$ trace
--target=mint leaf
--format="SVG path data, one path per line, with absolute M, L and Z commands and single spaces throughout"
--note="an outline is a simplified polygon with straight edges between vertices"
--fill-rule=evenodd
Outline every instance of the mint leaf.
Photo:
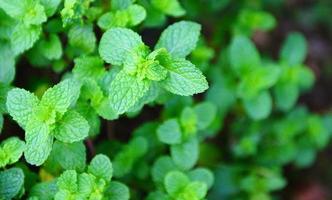
M 62 173 L 57 182 L 59 189 L 62 189 L 67 190 L 71 192 L 76 192 L 78 190 L 77 179 L 77 172 L 73 170 L 68 170 L 63 173 Z
M 13 89 L 8 92 L 6 105 L 9 113 L 18 124 L 23 128 L 25 127 L 33 112 L 35 107 L 38 105 L 39 101 L 37 97 L 33 94 L 23 89 L 16 88 L 14 89 Z
M 171 146 L 171 156 L 175 164 L 180 168 L 184 170 L 187 170 L 193 167 L 196 163 L 198 159 L 199 149 L 198 142 L 196 138 L 193 138 L 183 143 L 174 145 Z
M 303 63 L 306 57 L 307 53 L 307 43 L 305 38 L 302 34 L 295 32 L 288 34 L 286 41 L 284 43 L 280 52 L 280 58 L 281 60 L 289 65 L 297 65 Z
M 0 172 L 0 195 L 1 199 L 12 199 L 18 195 L 22 188 L 24 183 L 24 175 L 23 171 L 19 168 L 13 168 L 3 171 Z
M 50 157 L 53 157 L 56 161 L 56 162 L 60 164 L 61 167 L 66 170 L 73 170 L 82 171 L 85 169 L 86 155 L 86 150 L 84 145 L 83 142 L 68 143 L 64 143 L 57 141 L 55 141 L 53 145 L 52 151 Z
M 38 47 L 45 58 L 52 60 L 59 59 L 62 55 L 62 48 L 60 39 L 57 34 L 52 34 L 47 38 L 42 40 L 38 43 Z
M 247 99 L 253 98 L 259 94 L 262 91 L 271 87 L 277 83 L 281 71 L 279 67 L 280 66 L 266 66 L 262 67 L 256 68 L 248 73 L 241 81 L 238 87 L 238 93 L 240 97 Z
M 112 177 L 113 173 L 113 169 L 112 164 L 109 158 L 106 156 L 102 154 L 97 154 L 92 160 L 89 166 L 88 167 L 88 172 L 92 174 L 98 178 L 104 179 L 106 181 L 110 181 Z
M 26 159 L 28 163 L 38 166 L 44 163 L 51 151 L 53 142 L 53 136 L 50 135 L 49 132 L 50 131 L 47 125 L 37 120 L 30 120 L 25 129 L 26 130 L 25 137 L 26 144 L 26 148 L 24 152 L 25 159 Z
M 164 80 L 160 82 L 162 87 L 172 93 L 184 96 L 188 96 L 199 93 L 204 92 L 208 87 L 208 83 L 206 79 L 200 70 L 196 68 L 193 64 L 186 60 L 182 59 L 174 59 L 166 68 L 168 69 L 169 73 L 168 77 Z
M 94 32 L 93 31 L 93 26 L 91 25 L 78 25 L 74 26 L 70 29 L 68 34 L 69 40 L 69 44 L 75 48 L 78 52 L 82 52 L 84 54 L 88 54 L 94 51 L 96 47 L 96 37 Z
M 244 105 L 245 109 L 250 117 L 255 120 L 260 120 L 266 118 L 271 113 L 272 107 L 272 100 L 270 95 L 269 92 L 265 91 L 263 92 L 262 92 L 258 95 L 252 98 L 253 99 L 244 100 Z
M 213 174 L 210 170 L 203 168 L 198 168 L 189 172 L 188 175 L 191 181 L 200 182 L 205 183 L 207 187 L 207 188 L 211 188 L 214 182 L 214 178 Z
M 139 99 L 143 97 L 144 95 L 148 90 L 150 86 L 150 82 L 147 80 L 140 80 L 133 76 L 129 75 L 123 70 L 117 74 L 115 78 L 112 82 L 109 89 L 109 93 L 111 94 L 110 99 L 110 104 L 118 114 L 122 114 L 125 112 L 136 103 Z
M 151 4 L 157 9 L 168 15 L 175 17 L 179 17 L 185 14 L 185 11 L 181 6 L 179 2 L 179 0 L 151 0 Z
M 135 26 L 141 23 L 146 17 L 146 13 L 145 8 L 139 5 L 132 5 L 130 6 L 129 6 L 128 10 L 129 22 L 129 26 Z
M 167 28 L 167 29 L 163 31 L 158 42 L 155 47 L 155 49 L 162 48 L 166 48 L 170 54 L 174 57 L 184 58 L 185 57 L 191 53 L 195 48 L 200 34 L 201 27 L 199 24 L 192 22 L 186 21 L 182 21 L 173 24 L 168 27 Z
M 217 109 L 215 105 L 209 102 L 204 102 L 195 106 L 194 108 L 197 118 L 197 128 L 200 130 L 207 128 L 212 123 L 215 118 L 217 114 Z
M 61 0 L 40 0 L 40 2 L 44 7 L 46 15 L 49 17 L 55 14 L 55 13 L 61 2 Z
M 257 67 L 261 66 L 261 62 L 259 54 L 254 45 L 252 41 L 248 38 L 244 36 L 238 35 L 233 38 L 230 46 L 229 53 L 230 64 L 236 74 L 240 76 L 244 74 L 246 74 L 253 69 Z
M 159 140 L 164 143 L 169 144 L 177 144 L 181 143 L 182 135 L 179 123 L 178 122 L 176 119 L 169 119 L 160 125 L 157 130 L 157 135 Z
M 13 81 L 15 74 L 15 58 L 12 50 L 11 45 L 9 41 L 5 41 L 7 42 L 0 42 L 0 84 L 3 83 L 8 84 Z
M 129 200 L 130 196 L 130 192 L 127 186 L 121 183 L 116 181 L 112 181 L 106 189 L 105 194 L 106 198 L 110 200 Z
M 192 183 L 188 184 L 184 190 L 180 195 L 179 195 L 181 199 L 181 196 L 187 197 L 185 196 L 193 196 L 197 198 L 198 199 L 202 199 L 206 196 L 207 192 L 207 187 L 205 183 L 201 182 L 190 182 Z
M 173 197 L 177 197 L 175 196 L 182 191 L 190 182 L 189 178 L 186 175 L 179 171 L 171 171 L 165 176 L 164 183 L 165 188 L 168 194 L 169 194 Z
M 114 176 L 117 177 L 121 177 L 129 173 L 130 173 L 131 169 L 134 167 L 136 162 L 144 156 L 148 149 L 148 144 L 146 139 L 142 137 L 135 137 L 126 145 L 121 148 L 121 150 L 114 158 L 113 164 L 114 172 Z
M 71 110 L 67 112 L 66 112 L 62 118 L 58 121 L 56 122 L 56 126 L 53 132 L 52 133 L 56 139 L 66 143 L 70 143 L 80 141 L 87 137 L 89 132 L 89 124 L 78 112 Z
M 55 180 L 51 180 L 53 181 L 43 182 L 39 183 L 33 186 L 29 192 L 30 197 L 28 197 L 33 199 L 31 200 L 35 200 L 32 198 L 37 198 L 37 200 L 41 199 L 46 200 L 52 200 L 58 189 Z
M 25 143 L 18 138 L 16 137 L 12 137 L 7 139 L 2 142 L 0 148 L 0 152 L 3 152 L 4 156 L 4 158 L 3 159 L 1 155 L 0 157 L 2 158 L 0 161 L 0 167 L 3 167 L 9 164 L 12 164 L 18 161 L 22 155 L 25 148 Z
M 80 84 L 77 80 L 73 79 L 66 79 L 51 88 L 48 89 L 44 94 L 40 102 L 41 105 L 49 106 L 59 112 L 62 113 L 66 112 L 69 107 L 73 104 L 75 103 L 78 98 L 80 93 L 80 89 L 81 85 Z
M 113 0 L 111 6 L 112 6 L 112 10 L 122 10 L 127 8 L 131 5 L 133 1 L 131 0 Z
M 162 156 L 157 159 L 151 169 L 152 178 L 154 182 L 163 183 L 165 177 L 168 172 L 179 169 L 177 168 L 172 159 L 168 156 Z
M 138 46 L 143 44 L 141 37 L 136 33 L 133 31 L 129 29 L 123 28 L 112 28 L 110 29 L 104 33 L 101 39 L 99 47 L 99 53 L 102 58 L 108 63 L 115 65 L 122 65 L 128 53 Z
M 103 64 L 104 64 L 102 60 L 98 57 L 94 56 L 87 56 L 85 57 L 80 57 L 74 60 L 75 64 L 75 66 L 73 70 L 74 75 L 80 80 L 91 78 L 95 80 L 97 80 L 101 79 L 106 72 L 106 71 Z
M 26 24 L 19 24 L 17 25 L 16 25 L 10 38 L 10 39 L 15 55 L 17 55 L 23 52 L 28 49 L 30 49 L 33 45 L 38 39 L 42 30 L 40 26 L 35 25 L 29 26 L 24 25 Z
M 274 89 L 275 102 L 277 107 L 278 108 L 283 111 L 287 111 L 291 109 L 295 104 L 299 96 L 299 90 L 295 84 L 283 83 L 276 85 L 276 87 Z

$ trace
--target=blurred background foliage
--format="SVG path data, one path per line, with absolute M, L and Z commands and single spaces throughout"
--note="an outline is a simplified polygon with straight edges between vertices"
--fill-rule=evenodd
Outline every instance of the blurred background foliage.
M 127 116 L 114 121 L 96 120 L 94 126 L 101 133 L 93 136 L 85 142 L 88 149 L 88 159 L 97 152 L 109 155 L 114 162 L 115 176 L 119 178 L 132 189 L 133 199 L 141 199 L 150 192 L 153 184 L 149 172 L 158 167 L 157 161 L 168 152 L 176 148 L 159 138 L 168 145 L 161 144 L 155 134 L 160 125 L 170 120 L 174 120 L 180 123 L 182 134 L 194 134 L 199 142 L 199 155 L 192 162 L 183 165 L 208 167 L 214 174 L 214 183 L 207 198 L 213 200 L 242 199 L 261 200 L 276 199 L 321 200 L 331 198 L 332 176 L 331 146 L 332 120 L 331 110 L 332 96 L 332 1 L 328 0 L 181 0 L 181 9 L 158 11 L 158 4 L 147 0 L 137 0 L 136 3 L 146 9 L 147 15 L 144 21 L 133 29 L 139 32 L 147 45 L 153 46 L 162 30 L 168 25 L 181 19 L 196 21 L 202 25 L 202 36 L 197 47 L 190 56 L 190 60 L 207 75 L 210 87 L 206 93 L 193 97 L 182 97 L 166 94 L 160 94 L 152 106 L 145 106 L 141 112 L 128 113 Z M 81 55 L 93 53 L 103 29 L 102 22 L 92 23 L 95 19 L 91 10 L 91 16 L 85 16 L 85 24 L 82 28 L 90 31 L 80 31 L 87 34 L 75 41 L 69 36 L 79 30 L 63 26 L 58 15 L 51 17 L 43 27 L 44 33 L 34 46 L 16 59 L 16 71 L 15 80 L 13 69 L 0 68 L 0 87 L 6 87 L 14 78 L 13 85 L 34 91 L 38 96 L 68 73 L 73 65 L 73 59 Z M 1 139 L 14 135 L 22 136 L 22 130 L 5 115 L 0 121 L 3 128 Z M 48 174 L 58 175 L 61 167 L 54 167 L 51 157 L 41 170 L 33 169 L 44 180 L 48 180 Z M 48 56 L 43 40 L 59 40 L 63 48 L 59 55 Z M 93 4 L 98 8 L 105 9 L 109 6 L 107 1 L 96 0 Z M 3 52 L 0 57 L 2 64 L 14 65 Z M 197 107 L 205 102 L 214 108 L 204 108 L 204 112 Z M 0 26 L 7 22 L 0 9 Z M 36 173 L 31 173 L 30 180 L 37 180 Z M 1 42 L 0 51 L 5 52 L 6 46 Z M 206 125 L 197 123 L 208 120 Z M 0 106 L 0 114 L 6 110 Z M 92 30 L 96 33 L 91 39 Z M 97 8 L 94 14 L 99 15 Z

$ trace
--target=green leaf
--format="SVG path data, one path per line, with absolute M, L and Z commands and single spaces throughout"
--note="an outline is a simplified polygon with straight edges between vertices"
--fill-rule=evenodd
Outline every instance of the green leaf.
M 181 143 L 182 135 L 179 123 L 178 123 L 177 119 L 169 119 L 160 125 L 157 130 L 158 139 L 162 142 L 168 144 L 177 144 Z
M 9 41 L 5 41 L 7 42 L 0 42 L 0 84 L 3 83 L 8 84 L 13 81 L 15 74 L 15 56 L 12 50 L 11 45 Z
M 46 91 L 42 97 L 41 101 L 40 102 L 41 105 L 49 106 L 57 111 L 61 113 L 65 113 L 69 107 L 75 103 L 79 96 L 80 92 L 80 87 L 81 87 L 80 83 L 76 80 L 72 78 L 71 79 L 67 79 L 62 81 Z
M 99 18 L 97 23 L 100 28 L 104 30 L 107 30 L 111 28 L 118 27 L 123 27 L 130 26 L 129 21 L 130 23 L 130 17 L 128 11 L 129 10 L 119 10 L 121 11 L 112 12 L 108 12 L 104 14 Z
M 18 124 L 24 129 L 33 112 L 35 107 L 38 105 L 39 101 L 37 97 L 33 94 L 23 89 L 15 88 L 11 90 L 10 90 L 7 95 L 7 101 L 6 103 L 7 109 L 9 113 Z
M 190 182 L 188 177 L 183 173 L 179 171 L 172 171 L 166 174 L 164 181 L 164 185 L 167 192 L 169 194 L 173 197 L 177 197 L 175 196 L 182 191 Z
M 80 51 L 84 54 L 86 54 L 90 53 L 94 51 L 96 47 L 96 38 L 92 25 L 78 25 L 74 26 L 70 29 L 68 34 L 69 40 L 69 44 L 74 47 L 75 47 L 75 50 L 79 50 Z
M 166 14 L 174 17 L 178 17 L 182 16 L 186 13 L 184 9 L 181 6 L 179 2 L 179 0 L 151 0 L 151 2 L 152 6 L 153 6 L 160 11 L 161 11 Z
M 98 178 L 104 179 L 106 181 L 110 181 L 112 177 L 113 173 L 113 169 L 112 164 L 109 158 L 106 156 L 102 154 L 97 154 L 92 160 L 89 166 L 88 167 L 88 172 L 92 174 Z
M 191 181 L 201 182 L 206 184 L 207 188 L 211 188 L 214 182 L 214 178 L 213 173 L 209 170 L 205 168 L 196 168 L 188 173 L 188 175 Z
M 12 0 L 14 1 L 8 0 L 1 0 L 0 3 L 0 8 L 1 8 L 10 16 L 14 18 L 23 16 L 25 11 L 25 5 L 22 0 Z
M 118 114 L 122 114 L 125 112 L 135 104 L 139 99 L 143 97 L 145 93 L 149 90 L 150 84 L 151 83 L 147 80 L 140 80 L 133 76 L 129 75 L 128 75 L 124 70 L 120 71 L 112 82 L 109 89 L 110 97 L 110 104 Z
M 196 163 L 198 159 L 199 153 L 199 149 L 198 142 L 196 138 L 193 138 L 183 143 L 171 146 L 171 156 L 175 164 L 180 168 L 184 170 L 188 170 L 192 168 Z
M 11 88 L 7 85 L 0 83 L 0 113 L 5 113 L 7 111 L 6 106 L 7 94 L 10 89 Z
M 77 112 L 72 110 L 67 112 L 66 112 L 62 118 L 58 121 L 56 122 L 56 126 L 52 133 L 56 139 L 66 143 L 70 143 L 80 141 L 87 137 L 89 132 L 89 126 L 88 122 Z
M 277 66 L 265 66 L 267 67 L 262 67 L 256 68 L 252 71 L 247 74 L 241 81 L 238 87 L 238 95 L 243 98 L 248 99 L 253 98 L 258 95 L 261 91 L 269 88 L 276 84 L 278 80 L 281 71 L 279 67 Z
M 94 0 L 64 0 L 64 4 L 63 8 L 60 13 L 63 22 L 63 26 L 65 27 L 69 25 L 82 24 L 83 24 L 83 18 L 90 6 L 90 3 Z
M 0 148 L 0 152 L 1 150 L 4 152 L 5 156 L 5 160 L 1 160 L 0 163 L 0 167 L 3 167 L 8 164 L 12 164 L 18 161 L 22 155 L 25 148 L 25 143 L 18 138 L 16 137 L 12 137 L 7 139 L 2 142 Z M 5 163 L 2 162 L 5 161 Z
M 29 192 L 29 196 L 32 197 L 36 197 L 37 199 L 38 200 L 53 200 L 54 197 L 57 191 L 58 190 L 57 185 L 55 180 L 51 180 L 53 181 L 46 182 L 42 182 L 37 184 L 33 186 Z
M 190 196 L 190 198 L 193 198 L 202 199 L 206 196 L 207 192 L 207 187 L 205 183 L 201 182 L 193 182 L 189 184 L 188 184 L 181 195 L 186 196 L 184 197 Z
M 127 10 L 129 17 L 129 25 L 131 26 L 135 26 L 141 23 L 146 17 L 146 12 L 144 8 L 144 7 L 134 4 L 136 5 L 133 5 L 129 6 L 128 11 Z
M 24 183 L 24 175 L 23 171 L 19 168 L 13 168 L 3 171 L 0 172 L 0 198 L 3 199 L 12 199 L 18 195 L 22 188 Z
M 62 0 L 40 0 L 40 3 L 44 6 L 46 15 L 49 17 L 53 15 L 54 15 Z
M 38 42 L 38 47 L 40 48 L 40 52 L 44 55 L 43 56 L 50 60 L 55 60 L 61 58 L 62 54 L 62 48 L 60 39 L 57 34 L 52 34 L 46 39 L 40 40 L 39 44 Z
M 242 76 L 246 74 L 255 68 L 259 67 L 261 66 L 261 62 L 259 54 L 252 41 L 248 38 L 244 36 L 238 35 L 233 38 L 230 46 L 229 53 L 230 64 L 234 71 L 237 75 Z
M 270 95 L 269 92 L 265 91 L 263 92 L 251 99 L 248 99 L 244 100 L 244 106 L 247 113 L 252 119 L 257 120 L 261 120 L 267 117 L 268 117 L 272 110 L 272 100 Z
M 136 33 L 133 31 L 129 29 L 123 28 L 112 28 L 110 29 L 104 33 L 101 39 L 99 47 L 99 53 L 102 58 L 108 63 L 112 64 L 113 65 L 119 65 L 123 64 L 124 61 L 129 52 L 133 50 L 135 48 L 143 44 L 141 37 Z
M 85 169 L 86 155 L 86 150 L 84 145 L 82 142 L 68 143 L 64 143 L 57 141 L 55 141 L 53 145 L 52 151 L 50 157 L 54 157 L 54 158 L 58 164 L 59 163 L 62 168 L 66 170 L 73 170 L 82 171 Z
M 280 57 L 281 61 L 286 63 L 289 65 L 297 65 L 303 63 L 306 57 L 307 53 L 307 43 L 305 38 L 302 34 L 297 32 L 293 32 L 288 35 L 286 40 L 284 43 L 280 52 Z
M 139 136 L 138 137 L 134 137 L 129 143 L 129 144 L 125 145 L 121 150 L 114 158 L 113 164 L 114 172 L 114 176 L 117 177 L 121 177 L 131 172 L 132 168 L 137 161 L 147 152 L 148 148 L 148 143 L 146 138 Z
M 155 49 L 162 48 L 166 48 L 173 57 L 183 58 L 190 54 L 196 47 L 196 44 L 199 38 L 201 27 L 199 24 L 192 22 L 186 21 L 182 21 L 173 24 L 166 28 L 162 33 L 158 42 L 155 47 Z
M 57 184 L 59 188 L 60 189 L 69 191 L 74 193 L 75 192 L 78 190 L 77 179 L 77 172 L 73 170 L 68 170 L 61 174 L 61 175 L 58 179 Z
M 277 108 L 278 108 L 283 111 L 287 111 L 291 109 L 296 103 L 298 99 L 299 95 L 299 90 L 296 85 L 288 83 L 280 83 L 282 84 L 278 84 L 274 89 L 275 101 Z
M 159 183 L 163 183 L 165 177 L 168 172 L 179 169 L 177 167 L 174 163 L 172 159 L 168 156 L 162 156 L 157 159 L 152 167 L 151 172 L 153 181 Z
M 215 118 L 217 114 L 217 109 L 215 105 L 209 102 L 204 102 L 195 106 L 194 108 L 197 118 L 197 126 L 199 130 L 205 129 L 206 128 L 212 123 Z
M 168 195 L 161 191 L 158 190 L 154 192 L 150 192 L 147 198 L 145 199 L 148 200 L 168 200 L 170 199 Z
M 106 190 L 104 193 L 107 198 L 107 199 L 112 200 L 129 200 L 130 196 L 130 194 L 129 190 L 127 186 L 121 183 L 116 181 L 112 181 L 106 189 Z
M 23 24 L 19 24 L 17 25 L 16 25 L 10 38 L 13 50 L 16 56 L 17 55 L 22 53 L 26 50 L 30 49 L 33 45 L 38 39 L 40 35 L 42 28 L 41 30 L 41 26 L 34 25 L 30 26 L 27 26 Z
M 92 191 L 92 190 L 96 189 L 93 187 L 96 187 L 95 178 L 95 177 L 91 175 L 86 173 L 81 173 L 83 174 L 79 174 L 78 179 L 78 187 L 77 198 L 86 199 L 88 198 Z M 104 184 L 104 182 L 101 183 Z
M 53 142 L 53 136 L 50 135 L 49 131 L 49 127 L 45 124 L 36 120 L 32 119 L 33 120 L 30 120 L 26 127 L 25 139 L 26 141 L 26 148 L 24 152 L 24 154 L 26 161 L 32 165 L 34 165 L 38 166 L 44 163 L 49 155 L 51 151 Z
M 195 135 L 197 131 L 198 118 L 196 114 L 195 110 L 190 107 L 185 107 L 182 111 L 180 117 L 180 122 L 181 126 L 183 129 L 183 138 L 186 139 L 191 138 L 191 136 Z
M 168 77 L 164 80 L 160 82 L 162 87 L 172 93 L 184 96 L 189 96 L 194 94 L 201 93 L 208 89 L 208 83 L 205 77 L 200 70 L 196 68 L 193 64 L 186 60 L 182 59 L 176 59 L 166 67 L 169 71 Z
M 74 75 L 80 80 L 82 80 L 90 78 L 97 80 L 101 79 L 106 72 L 103 61 L 98 57 L 96 56 L 83 56 L 85 57 L 80 57 L 74 60 L 75 64 L 73 71 Z
M 244 34 L 248 35 L 252 35 L 255 31 L 259 30 L 264 31 L 268 31 L 272 29 L 276 26 L 276 19 L 270 13 L 263 11 L 259 10 L 243 9 L 240 13 L 238 17 L 235 29 L 236 29 L 236 33 Z
M 131 5 L 132 5 L 133 0 L 112 0 L 111 6 L 112 10 L 122 10 L 127 8 Z
M 156 63 L 152 63 L 154 64 L 149 65 L 147 70 L 146 71 L 146 76 L 149 80 L 158 81 L 164 80 L 167 76 L 168 71 L 162 66 Z

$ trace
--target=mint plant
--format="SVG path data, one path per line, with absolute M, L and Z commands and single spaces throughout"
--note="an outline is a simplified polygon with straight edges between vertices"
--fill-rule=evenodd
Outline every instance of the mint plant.
M 156 46 L 154 51 L 150 52 L 149 48 L 143 43 L 140 36 L 131 30 L 122 28 L 112 28 L 104 33 L 101 39 L 99 50 L 100 55 L 106 62 L 116 66 L 123 67 L 116 75 L 109 88 L 110 93 L 117 93 L 110 97 L 110 103 L 117 114 L 122 114 L 127 111 L 136 104 L 143 100 L 148 91 L 154 89 L 162 88 L 172 93 L 187 96 L 203 92 L 208 88 L 208 84 L 205 78 L 199 70 L 190 62 L 184 58 L 194 49 L 199 36 L 200 25 L 190 22 L 179 22 L 168 27 L 162 34 Z M 157 87 L 152 87 L 155 83 Z
M 51 151 L 54 138 L 63 142 L 71 143 L 82 140 L 88 135 L 89 127 L 88 122 L 77 112 L 68 108 L 76 102 L 80 92 L 80 84 L 73 79 L 67 79 L 47 90 L 40 100 L 33 94 L 23 89 L 15 88 L 8 92 L 7 103 L 7 109 L 9 113 L 13 118 L 25 131 L 26 148 L 23 155 L 30 164 L 41 165 L 48 157 Z

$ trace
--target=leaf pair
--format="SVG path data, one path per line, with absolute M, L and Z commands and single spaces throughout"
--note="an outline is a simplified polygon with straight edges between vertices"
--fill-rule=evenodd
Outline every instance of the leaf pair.
M 303 65 L 307 52 L 307 42 L 302 34 L 294 32 L 289 34 L 284 43 L 280 52 L 280 64 L 282 69 L 282 73 L 280 79 L 276 85 L 274 92 L 276 103 L 277 108 L 283 111 L 287 111 L 291 109 L 295 104 L 300 94 L 300 90 L 305 90 L 309 88 L 313 85 L 315 77 L 312 71 L 307 67 Z
M 137 4 L 132 4 L 132 2 L 128 3 L 128 5 L 125 5 L 120 8 L 117 8 L 115 4 L 115 6 L 113 6 L 114 3 L 112 2 L 112 11 L 104 14 L 98 19 L 98 26 L 103 29 L 105 30 L 109 29 L 113 27 L 130 27 L 135 26 L 141 23 L 146 17 L 146 13 L 145 8 Z
M 194 106 L 194 108 L 187 107 L 183 110 L 179 119 L 173 118 L 167 120 L 158 127 L 157 132 L 158 139 L 162 142 L 171 145 L 171 156 L 175 164 L 182 169 L 187 170 L 193 167 L 197 161 L 199 151 L 197 135 L 197 131 L 203 130 L 209 126 L 216 117 L 216 108 L 213 104 L 206 102 Z
M 118 114 L 122 114 L 128 110 L 142 99 L 155 84 L 175 94 L 187 96 L 202 92 L 208 88 L 208 84 L 205 78 L 199 70 L 191 63 L 184 58 L 195 48 L 199 36 L 200 26 L 192 22 L 183 21 L 169 26 L 162 34 L 153 52 L 150 52 L 149 48 L 144 45 L 140 36 L 136 33 L 128 29 L 122 28 L 113 28 L 109 30 L 102 36 L 99 48 L 99 52 L 101 56 L 106 62 L 116 66 L 121 66 L 122 70 L 116 75 L 109 88 L 110 98 L 110 104 Z
M 24 152 L 25 158 L 30 164 L 41 165 L 47 158 L 52 148 L 54 137 L 63 142 L 70 143 L 82 140 L 88 135 L 89 127 L 88 123 L 80 114 L 73 110 L 68 109 L 74 105 L 80 94 L 80 83 L 74 79 L 66 79 L 53 87 L 46 91 L 40 100 L 33 94 L 23 89 L 15 88 L 8 92 L 7 101 L 7 109 L 9 113 L 13 118 L 25 131 L 26 148 Z
M 237 91 L 238 95 L 243 101 L 244 107 L 248 115 L 252 118 L 256 120 L 264 119 L 271 113 L 272 109 L 272 99 L 268 89 L 275 85 L 279 78 L 280 74 L 280 69 L 278 65 L 268 64 L 267 63 L 264 67 L 259 54 L 257 50 L 252 42 L 249 38 L 240 35 L 234 37 L 230 46 L 229 53 L 229 58 L 230 64 L 233 70 L 236 75 L 240 80 L 240 82 L 237 86 Z

